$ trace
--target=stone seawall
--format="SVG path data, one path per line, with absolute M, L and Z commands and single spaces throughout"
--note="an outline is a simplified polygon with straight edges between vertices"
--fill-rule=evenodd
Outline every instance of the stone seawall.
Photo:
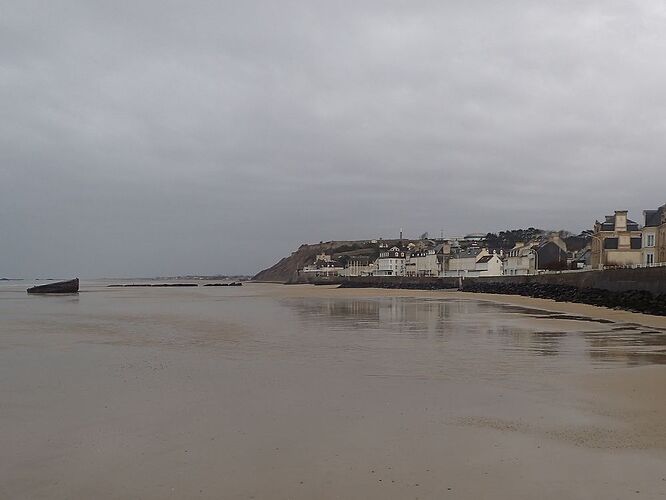
M 569 272 L 523 276 L 507 276 L 472 278 L 465 279 L 465 283 L 500 283 L 562 285 L 571 286 L 581 289 L 598 289 L 616 292 L 639 291 L 645 291 L 657 295 L 666 293 L 666 267 L 655 267 L 653 268 L 623 269 L 617 269 L 598 271 Z
M 616 292 L 637 291 L 645 291 L 657 295 L 666 293 L 666 267 L 655 267 L 655 268 L 621 269 L 594 271 L 553 273 L 524 276 L 507 276 L 466 278 L 462 281 L 469 286 L 476 283 L 527 284 L 560 285 L 584 289 L 598 289 Z M 427 278 L 405 277 L 360 277 L 325 279 L 318 278 L 317 282 L 326 283 L 340 283 L 345 287 L 361 288 L 365 287 L 380 288 L 441 289 L 458 288 L 460 283 L 459 278 Z
M 510 276 L 467 278 L 463 280 L 456 278 L 371 277 L 343 278 L 340 286 L 344 288 L 375 288 L 431 290 L 446 289 L 458 289 L 471 292 L 516 295 L 553 299 L 558 301 L 575 302 L 658 315 L 666 315 L 666 267 L 654 268 L 628 269 L 545 274 L 526 276 Z

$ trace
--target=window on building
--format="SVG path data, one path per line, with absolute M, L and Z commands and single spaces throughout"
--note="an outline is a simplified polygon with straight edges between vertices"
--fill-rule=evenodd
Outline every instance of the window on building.
M 603 247 L 608 250 L 611 249 L 618 249 L 618 246 L 619 242 L 618 238 L 605 238 L 603 241 Z
M 642 238 L 638 237 L 632 237 L 631 240 L 630 245 L 631 249 L 641 249 L 642 247 Z
M 654 255 L 653 253 L 650 253 L 646 254 L 646 263 L 647 265 L 651 265 L 654 264 Z
M 648 234 L 646 240 L 646 246 L 649 247 L 654 247 L 655 243 L 655 235 L 653 234 Z

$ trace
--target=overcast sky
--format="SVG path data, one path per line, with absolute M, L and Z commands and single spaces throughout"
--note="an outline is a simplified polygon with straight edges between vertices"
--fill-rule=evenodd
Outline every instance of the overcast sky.
M 640 221 L 642 210 L 666 203 L 666 8 L 662 1 L 403 1 L 399 2 L 327 1 L 58 1 L 0 0 L 0 276 L 143 276 L 197 273 L 255 273 L 305 242 L 397 236 L 400 227 L 412 238 L 422 233 L 454 235 L 530 226 L 579 231 L 615 209 L 626 208 Z

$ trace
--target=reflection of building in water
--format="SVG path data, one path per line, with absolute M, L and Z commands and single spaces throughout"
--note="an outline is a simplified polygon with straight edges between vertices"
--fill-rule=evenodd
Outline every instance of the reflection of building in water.
M 627 325 L 625 331 L 617 328 L 604 332 L 594 332 L 585 336 L 589 346 L 588 353 L 591 359 L 608 362 L 612 361 L 630 365 L 659 364 L 666 364 L 666 335 L 663 331 L 645 330 Z
M 359 353 L 414 350 L 413 364 L 390 367 L 401 371 L 439 375 L 443 373 L 467 374 L 475 379 L 506 377 L 535 370 L 561 372 L 589 364 L 589 360 L 627 364 L 666 363 L 666 333 L 624 325 L 602 325 L 590 319 L 527 308 L 473 300 L 405 297 L 382 297 L 376 298 L 316 299 L 286 299 L 281 302 L 299 317 L 301 326 L 312 336 L 314 346 L 333 346 L 348 352 L 355 349 Z
M 396 298 L 391 298 L 381 301 L 379 309 L 379 320 L 384 323 L 389 323 L 401 326 L 401 329 L 411 330 L 422 329 L 428 331 L 432 331 L 437 328 L 441 327 L 442 321 L 450 317 L 451 313 L 451 309 L 455 303 L 446 301 L 432 300 Z
M 453 314 L 462 313 L 468 310 L 475 303 L 466 301 L 432 300 L 415 299 L 395 297 L 372 299 L 334 299 L 290 301 L 286 302 L 300 313 L 308 321 L 322 321 L 322 317 L 329 317 L 334 323 L 330 326 L 348 328 L 357 330 L 374 329 L 381 329 L 396 332 L 442 332 L 445 328 L 445 322 L 449 321 Z
M 367 320 L 378 320 L 379 303 L 377 301 L 363 300 L 325 300 L 321 305 L 322 309 L 321 312 L 325 312 L 328 316 L 348 317 Z

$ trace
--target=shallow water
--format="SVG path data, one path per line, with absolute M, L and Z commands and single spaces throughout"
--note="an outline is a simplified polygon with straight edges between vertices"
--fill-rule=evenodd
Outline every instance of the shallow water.
M 19 284 L 0 286 L 0 322 L 5 333 L 26 333 L 47 335 L 55 332 L 83 334 L 81 342 L 214 348 L 222 356 L 251 355 L 258 347 L 272 349 L 284 356 L 331 358 L 342 356 L 350 363 L 361 361 L 366 365 L 373 359 L 380 367 L 386 353 L 404 353 L 413 360 L 419 358 L 418 365 L 425 375 L 448 369 L 462 375 L 468 372 L 496 376 L 494 363 L 510 364 L 513 372 L 524 364 L 538 361 L 544 369 L 555 373 L 577 369 L 600 367 L 607 363 L 626 365 L 666 363 L 666 331 L 629 324 L 484 301 L 446 298 L 446 292 L 437 297 L 355 297 L 283 296 L 274 285 L 249 284 L 242 288 L 106 288 L 110 282 L 84 282 L 78 295 L 50 296 L 28 296 Z M 2 348 L 8 348 L 12 341 L 5 336 Z M 415 369 L 410 362 L 402 370 Z
M 553 498 L 603 498 L 607 488 L 629 492 L 639 480 L 655 495 L 666 492 L 658 470 L 666 464 L 659 439 L 630 434 L 571 386 L 577 378 L 596 372 L 666 363 L 666 331 L 490 302 L 447 297 L 446 292 L 402 297 L 369 290 L 365 296 L 325 293 L 317 289 L 254 284 L 236 288 L 107 288 L 111 282 L 83 282 L 78 296 L 27 296 L 23 283 L 0 284 L 0 387 L 3 454 L 8 467 L 0 473 L 0 493 L 9 498 L 128 498 L 200 497 L 213 498 L 376 498 L 435 497 L 457 489 L 458 498 L 479 498 L 499 492 L 487 498 L 527 498 L 541 491 L 538 483 L 517 480 L 530 470 L 553 478 Z M 607 462 L 627 470 L 621 479 L 605 466 L 590 473 L 598 487 L 576 483 L 579 472 L 546 464 L 556 456 L 576 464 L 592 459 L 603 448 Z M 634 451 L 625 455 L 613 450 L 623 447 Z M 453 445 L 459 458 L 445 451 Z M 637 457 L 635 450 L 652 450 Z

